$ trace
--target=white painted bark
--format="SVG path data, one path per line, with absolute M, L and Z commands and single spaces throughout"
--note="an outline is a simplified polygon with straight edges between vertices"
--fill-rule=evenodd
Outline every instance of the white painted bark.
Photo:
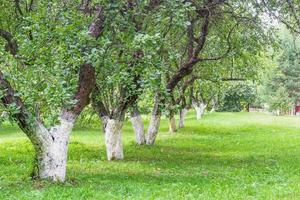
M 135 133 L 136 143 L 140 145 L 146 144 L 145 143 L 145 134 L 143 121 L 141 115 L 139 113 L 135 113 L 130 115 L 130 119 L 133 127 L 133 129 Z
M 61 123 L 62 124 L 52 127 L 49 132 L 42 124 L 38 123 L 37 128 L 36 127 L 38 133 L 41 137 L 38 138 L 40 145 L 36 146 L 37 154 L 37 172 L 36 176 L 41 179 L 46 179 L 54 181 L 59 181 L 64 182 L 66 174 L 67 158 L 69 138 L 75 121 L 73 117 L 70 119 L 59 118 Z M 46 135 L 51 137 L 42 137 Z
M 8 112 L 4 111 L 3 111 L 0 116 L 0 118 L 8 118 L 9 116 Z
M 184 128 L 185 126 L 185 117 L 188 111 L 186 108 L 184 108 L 180 110 L 179 117 L 180 117 L 179 122 L 179 128 Z
M 160 98 L 159 94 L 156 94 L 154 102 L 154 106 L 153 108 L 151 117 L 149 127 L 148 125 L 148 130 L 146 138 L 146 144 L 149 145 L 153 145 L 155 141 L 156 137 L 157 136 L 160 124 L 161 117 L 160 104 Z
M 194 109 L 196 110 L 196 116 L 197 120 L 200 120 L 204 114 L 205 110 L 207 106 L 207 104 L 205 104 L 202 102 L 199 103 L 193 102 Z
M 197 106 L 194 107 L 196 111 L 196 116 L 197 120 L 200 120 L 202 117 L 202 112 L 201 107 Z
M 107 122 L 109 119 L 109 117 L 107 116 L 101 116 L 103 117 L 99 117 L 101 118 L 102 126 L 103 133 L 105 134 L 105 129 Z
M 212 102 L 212 107 L 210 111 L 210 113 L 212 113 L 216 111 L 217 103 L 215 99 L 213 99 Z
M 149 145 L 153 145 L 155 141 L 159 128 L 160 124 L 161 115 L 160 114 L 158 115 L 152 115 L 151 118 L 146 138 L 146 144 Z
M 205 113 L 206 107 L 207 109 L 207 104 L 201 103 L 202 111 L 202 115 L 206 114 Z
M 176 126 L 176 121 L 174 116 L 172 116 L 169 120 L 169 132 L 171 133 L 175 133 L 177 131 Z
M 108 119 L 105 129 L 105 142 L 106 146 L 107 158 L 109 161 L 114 160 L 121 160 L 124 158 L 122 141 L 121 134 L 121 130 L 123 125 L 123 121 L 121 121 L 113 119 Z

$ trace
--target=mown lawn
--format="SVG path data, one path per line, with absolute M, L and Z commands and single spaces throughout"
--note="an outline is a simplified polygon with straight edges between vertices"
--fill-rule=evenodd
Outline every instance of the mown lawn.
M 186 128 L 180 130 L 174 135 L 170 135 L 167 131 L 167 124 L 164 120 L 155 146 L 135 146 L 131 125 L 128 121 L 123 129 L 123 138 L 125 150 L 125 161 L 111 162 L 106 161 L 103 135 L 100 129 L 77 129 L 73 132 L 69 152 L 67 182 L 63 184 L 53 184 L 45 182 L 32 181 L 29 177 L 32 169 L 33 153 L 30 143 L 18 129 L 10 126 L 0 127 L 0 199 L 113 199 L 244 199 L 300 199 L 300 117 L 279 117 L 253 113 L 220 113 L 208 114 L 200 121 L 194 120 L 194 113 L 189 113 L 186 124 Z

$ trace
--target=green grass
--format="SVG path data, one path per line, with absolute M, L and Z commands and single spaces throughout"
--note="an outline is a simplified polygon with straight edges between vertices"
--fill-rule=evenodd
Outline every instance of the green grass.
M 254 113 L 220 113 L 208 114 L 200 121 L 194 120 L 194 113 L 189 113 L 186 123 L 186 128 L 180 130 L 174 135 L 170 135 L 167 131 L 167 122 L 163 120 L 161 129 L 155 146 L 137 146 L 134 142 L 134 138 L 130 123 L 126 123 L 123 129 L 123 137 L 125 152 L 125 160 L 117 162 L 107 162 L 106 158 L 102 132 L 98 129 L 77 129 L 73 132 L 69 152 L 68 171 L 66 184 L 54 184 L 46 182 L 32 181 L 29 177 L 32 169 L 33 153 L 30 143 L 18 129 L 7 125 L 0 129 L 0 199 L 114 199 L 245 199 L 300 199 L 300 118 L 294 117 L 278 117 Z

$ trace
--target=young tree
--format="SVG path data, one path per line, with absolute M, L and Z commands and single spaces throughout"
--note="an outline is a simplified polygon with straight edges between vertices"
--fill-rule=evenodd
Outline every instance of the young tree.
M 192 104 L 194 108 L 196 111 L 196 116 L 197 120 L 200 120 L 204 114 L 205 111 L 208 105 L 212 100 L 217 92 L 218 88 L 220 88 L 216 85 L 219 83 L 215 83 L 211 81 L 207 81 L 203 80 L 199 79 L 201 80 L 197 80 L 194 86 L 194 93 L 192 99 Z

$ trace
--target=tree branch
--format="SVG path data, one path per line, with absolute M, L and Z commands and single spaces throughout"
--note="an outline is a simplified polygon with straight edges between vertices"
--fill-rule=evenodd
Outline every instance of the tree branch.
M 97 39 L 99 38 L 103 31 L 104 27 L 105 18 L 104 13 L 104 8 L 100 6 L 98 6 L 96 15 L 94 19 L 89 28 L 89 34 L 93 37 Z
M 194 57 L 197 58 L 200 52 L 203 48 L 206 41 L 207 36 L 208 34 L 209 20 L 210 14 L 208 10 L 207 11 L 207 12 L 204 18 L 204 21 L 201 28 L 201 32 L 200 35 L 197 40 L 197 44 L 198 44 L 195 49 L 194 53 Z
M 296 33 L 300 34 L 300 30 L 297 30 L 296 28 L 292 26 L 286 21 L 279 16 L 276 15 L 269 7 L 265 1 L 266 0 L 261 0 L 263 4 L 264 7 L 267 8 L 268 13 L 275 18 L 285 25 L 287 28 Z M 300 29 L 300 27 L 298 27 L 299 29 Z
M 74 99 L 76 102 L 71 108 L 66 111 L 73 113 L 71 114 L 75 114 L 76 118 L 89 103 L 90 101 L 90 95 L 95 85 L 95 69 L 89 64 L 82 64 L 80 68 L 77 91 L 74 97 Z
M 221 55 L 216 57 L 206 58 L 200 58 L 200 61 L 206 61 L 219 60 L 225 58 L 230 52 L 232 48 L 230 41 L 230 39 L 235 27 L 237 27 L 239 23 L 236 23 L 230 30 L 228 34 L 226 39 L 228 48 L 227 49 L 225 53 Z
M 15 57 L 17 55 L 18 49 L 17 41 L 13 38 L 13 35 L 9 32 L 5 30 L 1 29 L 0 30 L 0 37 L 4 38 L 6 40 L 7 44 L 5 46 L 5 50 L 12 54 Z
M 33 131 L 33 126 L 29 123 L 30 115 L 27 111 L 20 97 L 16 93 L 9 82 L 6 80 L 1 70 L 0 71 L 0 92 L 2 91 L 2 94 L 0 93 L 0 99 L 4 106 L 8 107 L 12 105 L 17 107 L 15 108 L 18 109 L 18 112 L 14 112 L 11 116 L 14 121 L 16 121 L 20 128 L 27 134 L 31 134 Z

